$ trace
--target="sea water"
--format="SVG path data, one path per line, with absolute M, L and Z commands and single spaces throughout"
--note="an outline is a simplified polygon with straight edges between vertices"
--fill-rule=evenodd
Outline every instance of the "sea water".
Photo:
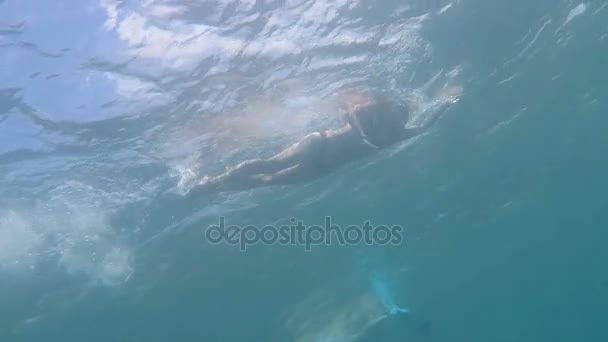
M 389 341 L 606 341 L 608 295 L 606 198 L 607 181 L 608 5 L 600 0 L 495 1 L 491 0 L 381 1 L 354 0 L 44 1 L 0 0 L 0 341 L 364 341 L 371 336 Z M 411 125 L 423 122 L 438 102 L 460 97 L 424 135 L 391 147 L 311 183 L 222 194 L 185 201 L 181 195 L 205 174 L 216 174 L 245 159 L 269 157 L 310 132 L 341 126 L 340 95 L 374 90 L 411 107 Z M 366 223 L 403 227 L 399 244 L 320 244 L 307 251 L 301 244 L 253 244 L 243 251 L 236 245 L 209 243 L 204 232 L 222 216 L 232 225 L 283 225 L 294 219 L 309 225 L 322 224 L 327 216 L 342 227 Z M 415 322 L 425 322 L 424 333 Z

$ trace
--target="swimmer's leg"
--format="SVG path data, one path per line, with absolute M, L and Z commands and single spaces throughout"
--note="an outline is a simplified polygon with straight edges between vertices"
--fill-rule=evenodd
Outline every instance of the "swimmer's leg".
M 303 161 L 316 151 L 318 144 L 322 138 L 320 133 L 316 132 L 308 135 L 298 142 L 285 149 L 269 159 L 257 159 L 245 161 L 232 168 L 223 174 L 213 178 L 212 181 L 223 182 L 229 182 L 233 179 L 263 174 L 274 174 L 297 164 Z
M 295 173 L 288 170 L 293 169 L 300 163 L 306 163 L 309 159 L 314 158 L 314 155 L 318 150 L 323 138 L 320 133 L 316 132 L 308 135 L 298 142 L 292 145 L 269 159 L 257 159 L 245 161 L 230 169 L 221 175 L 214 177 L 206 177 L 190 192 L 195 193 L 210 191 L 221 191 L 242 190 L 266 185 L 277 184 L 288 184 L 290 178 L 296 178 Z
M 259 159 L 247 160 L 228 170 L 222 174 L 215 177 L 210 177 L 206 176 L 193 188 L 188 192 L 187 196 L 192 197 L 199 194 L 212 192 L 223 191 L 242 190 L 259 186 L 257 183 L 262 183 L 261 179 L 254 177 L 263 174 L 271 174 L 281 170 L 286 161 L 268 159 Z
M 233 179 L 251 176 L 259 174 L 265 174 L 274 173 L 285 167 L 288 162 L 287 160 L 274 159 L 274 157 L 269 159 L 253 159 L 242 162 L 218 176 L 212 178 L 212 181 L 219 182 L 229 182 Z
M 262 176 L 262 180 L 264 183 L 264 185 L 287 185 L 301 183 L 309 181 L 322 175 L 313 167 L 308 167 L 302 164 L 298 164 L 282 170 L 274 174 Z
M 308 181 L 318 176 L 314 171 L 310 171 L 310 169 L 300 164 L 296 164 L 273 174 L 268 175 L 260 174 L 249 177 L 241 178 L 223 186 L 221 190 L 234 191 L 243 190 L 275 185 L 286 185 L 300 183 Z

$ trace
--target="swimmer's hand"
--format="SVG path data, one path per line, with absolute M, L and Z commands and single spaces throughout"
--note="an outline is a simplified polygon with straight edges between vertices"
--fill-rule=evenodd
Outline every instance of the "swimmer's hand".
M 416 126 L 409 127 L 405 127 L 403 135 L 404 139 L 408 139 L 416 136 L 421 134 L 425 132 L 441 118 L 443 114 L 447 112 L 449 108 L 456 104 L 460 101 L 459 95 L 454 95 L 452 96 L 447 96 L 444 98 L 435 101 L 434 105 L 431 107 L 430 112 L 425 120 L 420 124 Z
M 363 142 L 365 144 L 375 149 L 380 149 L 380 147 L 372 143 L 371 143 L 360 122 L 358 116 L 351 112 L 346 115 L 346 120 L 351 127 L 355 130 Z

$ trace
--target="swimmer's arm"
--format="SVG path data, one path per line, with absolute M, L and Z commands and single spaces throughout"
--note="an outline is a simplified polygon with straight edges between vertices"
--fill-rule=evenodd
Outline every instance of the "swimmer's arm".
M 346 121 L 359 136 L 361 138 L 364 143 L 374 148 L 378 149 L 379 147 L 370 142 L 363 128 L 359 118 L 357 114 L 351 112 L 347 112 L 345 116 Z
M 442 104 L 430 114 L 428 118 L 418 126 L 408 127 L 404 127 L 404 139 L 408 139 L 421 134 L 428 130 L 432 126 L 436 123 L 441 116 L 445 113 L 450 106 L 457 102 L 457 99 L 452 101 L 448 102 Z

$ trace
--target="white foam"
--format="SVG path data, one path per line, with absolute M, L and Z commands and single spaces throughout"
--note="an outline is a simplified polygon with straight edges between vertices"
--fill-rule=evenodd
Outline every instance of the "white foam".
M 438 13 L 441 14 L 445 13 L 446 12 L 452 7 L 453 7 L 454 3 L 450 3 L 448 4 L 441 9 L 440 9 Z
M 40 264 L 46 265 L 56 260 L 58 270 L 63 270 L 65 275 L 84 277 L 95 283 L 105 285 L 116 285 L 126 282 L 133 271 L 131 264 L 131 249 L 123 243 L 111 225 L 109 219 L 114 207 L 122 205 L 123 200 L 119 194 L 105 193 L 79 182 L 69 181 L 51 192 L 51 197 L 45 201 L 40 201 L 38 205 L 25 211 L 14 209 L 0 213 L 0 271 L 23 272 L 35 272 Z
M 118 194 L 105 193 L 80 182 L 69 182 L 56 190 L 48 205 L 52 210 L 52 217 L 49 221 L 55 223 L 46 227 L 45 231 L 51 232 L 60 237 L 55 248 L 60 255 L 59 265 L 70 274 L 84 276 L 95 282 L 105 285 L 115 285 L 127 281 L 132 273 L 132 268 L 130 264 L 130 249 L 123 245 L 109 221 L 110 216 L 113 211 L 112 208 L 121 202 Z
M 565 24 L 568 24 L 570 21 L 584 13 L 585 13 L 589 6 L 585 3 L 580 3 L 574 8 L 570 11 L 566 20 Z
M 7 270 L 28 269 L 34 266 L 39 249 L 43 242 L 43 237 L 35 229 L 20 213 L 13 210 L 0 214 L 0 270 Z

